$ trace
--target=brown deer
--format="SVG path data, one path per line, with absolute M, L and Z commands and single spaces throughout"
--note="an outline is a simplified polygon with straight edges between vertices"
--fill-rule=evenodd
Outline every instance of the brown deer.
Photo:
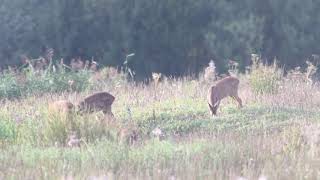
M 210 87 L 207 98 L 210 110 L 213 116 L 217 114 L 217 110 L 220 104 L 220 101 L 224 98 L 229 96 L 236 100 L 240 109 L 242 106 L 242 101 L 238 94 L 239 79 L 235 77 L 230 76 L 220 80 L 214 85 Z
M 54 101 L 54 102 L 49 104 L 49 109 L 53 111 L 60 112 L 58 113 L 65 112 L 70 112 L 74 107 L 74 105 L 70 102 L 66 100 L 57 100 L 59 101 Z
M 66 100 L 59 100 L 51 103 L 49 103 L 49 109 L 48 107 L 49 113 L 49 114 L 54 115 L 52 114 L 59 115 L 61 117 L 68 118 L 74 110 L 74 105 L 70 102 Z
M 78 111 L 81 112 L 91 113 L 97 111 L 103 111 L 104 114 L 107 114 L 113 116 L 113 114 L 111 110 L 111 107 L 115 99 L 115 97 L 107 92 L 98 92 L 86 97 L 84 100 L 79 103 L 78 107 Z

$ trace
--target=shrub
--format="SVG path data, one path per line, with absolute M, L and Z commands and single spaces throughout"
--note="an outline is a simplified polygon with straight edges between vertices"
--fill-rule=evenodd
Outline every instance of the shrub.
M 4 73 L 1 75 L 0 82 L 0 98 L 7 98 L 12 99 L 10 98 L 20 97 L 21 95 L 21 91 L 22 87 L 20 86 L 19 86 L 13 73 Z
M 48 72 L 50 71 L 42 72 L 35 72 L 29 69 L 25 69 L 24 72 L 17 74 L 9 72 L 4 72 L 0 80 L 0 98 L 6 98 L 10 99 L 14 98 L 18 98 L 22 96 L 47 93 L 58 93 L 68 91 L 75 91 L 79 92 L 91 89 L 92 85 L 89 80 L 91 76 L 91 72 L 86 70 L 82 70 L 78 72 L 71 71 L 59 70 L 55 72 Z
M 82 70 L 84 71 L 75 72 L 71 71 L 67 72 L 68 71 L 62 71 L 45 73 L 37 74 L 33 73 L 29 73 L 27 76 L 27 81 L 25 84 L 24 92 L 27 94 L 34 94 L 51 93 L 55 93 L 62 92 L 70 90 L 80 92 L 91 88 L 89 81 L 90 76 L 90 72 L 88 71 Z
M 277 92 L 279 87 L 282 76 L 283 75 L 282 70 L 280 70 L 276 64 L 276 63 L 270 66 L 263 64 L 259 58 L 255 58 L 257 59 L 253 59 L 253 64 L 251 68 L 251 72 L 249 75 L 249 82 L 252 89 L 256 94 L 273 94 Z

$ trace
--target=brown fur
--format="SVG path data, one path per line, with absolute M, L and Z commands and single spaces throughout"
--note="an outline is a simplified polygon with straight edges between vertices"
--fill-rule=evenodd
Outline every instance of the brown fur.
M 240 97 L 238 95 L 238 90 L 239 82 L 240 82 L 238 78 L 229 76 L 218 81 L 215 85 L 211 86 L 208 93 L 208 97 L 207 97 L 210 110 L 213 116 L 217 114 L 217 110 L 222 99 L 229 96 L 236 100 L 238 103 L 240 109 L 242 106 L 242 101 Z
M 74 105 L 70 102 L 66 100 L 60 100 L 49 104 L 49 109 L 53 111 L 66 113 L 72 111 L 74 107 Z
M 74 109 L 74 105 L 70 102 L 66 100 L 58 100 L 60 101 L 56 101 L 49 104 L 49 113 L 54 113 L 60 115 L 64 117 L 67 117 Z
M 98 111 L 103 111 L 104 114 L 108 114 L 112 116 L 113 116 L 113 114 L 111 110 L 111 107 L 115 99 L 116 98 L 112 95 L 106 92 L 98 92 L 86 97 L 84 100 L 79 103 L 78 108 L 80 112 L 93 113 L 91 112 Z

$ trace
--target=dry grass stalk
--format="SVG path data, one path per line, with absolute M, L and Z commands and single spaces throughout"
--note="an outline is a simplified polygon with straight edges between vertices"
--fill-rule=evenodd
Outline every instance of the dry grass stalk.
M 204 79 L 208 82 L 212 82 L 216 80 L 217 79 L 216 68 L 213 60 L 212 59 L 209 63 L 209 66 L 205 68 L 204 75 Z

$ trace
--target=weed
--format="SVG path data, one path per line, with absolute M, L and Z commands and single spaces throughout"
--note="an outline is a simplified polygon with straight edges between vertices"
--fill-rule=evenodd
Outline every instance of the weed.
M 264 65 L 259 58 L 255 58 L 254 60 L 253 58 L 253 64 L 249 78 L 250 85 L 253 91 L 257 94 L 272 94 L 277 93 L 280 85 L 280 83 L 282 76 L 282 71 L 277 67 L 276 62 L 271 66 Z

